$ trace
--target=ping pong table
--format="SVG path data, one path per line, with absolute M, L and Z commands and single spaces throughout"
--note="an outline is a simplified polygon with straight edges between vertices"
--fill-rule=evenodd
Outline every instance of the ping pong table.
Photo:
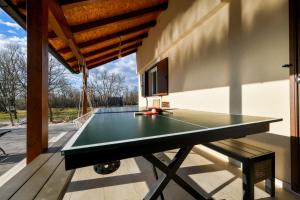
M 101 109 L 94 113 L 89 119 L 73 136 L 62 150 L 65 160 L 65 166 L 67 170 L 113 161 L 140 156 L 142 156 L 163 172 L 165 176 L 161 176 L 144 199 L 151 200 L 157 199 L 167 185 L 170 180 L 174 181 L 194 197 L 197 199 L 204 199 L 206 198 L 197 191 L 179 176 L 175 173 L 195 145 L 226 139 L 244 137 L 248 135 L 269 131 L 270 123 L 281 121 L 281 119 L 241 115 L 227 114 L 206 112 L 177 109 L 172 110 L 172 114 L 163 115 L 135 115 L 135 112 L 141 111 L 137 108 L 124 107 L 126 108 L 111 108 Z M 166 165 L 153 155 L 155 153 L 169 150 L 178 148 L 179 150 L 169 165 Z

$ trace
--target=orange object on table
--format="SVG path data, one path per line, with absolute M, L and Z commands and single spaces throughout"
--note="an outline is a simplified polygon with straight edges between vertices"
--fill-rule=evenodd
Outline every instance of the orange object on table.
M 159 113 L 157 112 L 148 111 L 143 113 L 145 115 L 154 115 Z

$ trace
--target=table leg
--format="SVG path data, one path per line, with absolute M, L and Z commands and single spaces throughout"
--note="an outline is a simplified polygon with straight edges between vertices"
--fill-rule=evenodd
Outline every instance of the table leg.
M 6 153 L 0 146 L 0 151 L 2 151 L 3 155 L 6 155 Z
M 166 175 L 161 176 L 154 187 L 150 189 L 150 192 L 145 196 L 144 200 L 156 200 L 158 197 L 162 192 L 169 182 L 171 180 L 173 180 L 190 194 L 196 199 L 207 199 L 204 197 L 197 191 L 180 177 L 176 174 L 176 173 L 180 166 L 188 155 L 191 150 L 192 150 L 193 146 L 189 146 L 180 149 L 172 160 L 170 164 L 166 165 L 153 155 L 152 154 L 144 155 L 143 157 L 150 162 L 156 167 L 162 171 Z
M 153 165 L 152 164 L 153 168 L 153 172 L 156 180 L 160 179 L 159 178 L 157 170 L 155 166 Z M 163 192 L 161 192 L 160 196 L 161 200 L 164 200 Z

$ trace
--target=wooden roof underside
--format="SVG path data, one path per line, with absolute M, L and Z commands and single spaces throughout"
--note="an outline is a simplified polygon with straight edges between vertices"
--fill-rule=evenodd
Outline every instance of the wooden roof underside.
M 143 39 L 147 37 L 149 29 L 156 25 L 157 18 L 161 12 L 167 9 L 168 5 L 168 0 L 49 0 L 48 38 L 50 50 L 61 62 L 73 72 L 79 73 L 78 60 L 83 58 L 89 69 L 99 66 L 130 54 L 136 52 L 138 47 L 142 45 Z M 26 0 L 0 0 L 0 3 L 7 6 L 2 8 L 9 14 L 22 26 L 25 28 L 26 20 Z

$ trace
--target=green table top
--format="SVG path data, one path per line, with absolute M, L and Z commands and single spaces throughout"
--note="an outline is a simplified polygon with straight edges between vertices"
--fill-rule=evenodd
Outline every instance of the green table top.
M 122 107 L 105 107 L 98 109 L 95 113 L 99 114 L 104 113 L 124 112 L 137 112 L 141 110 L 142 110 L 144 109 L 137 106 L 124 106 Z
M 263 117 L 248 116 L 206 112 L 176 109 L 171 111 L 174 113 L 170 115 L 155 115 L 149 116 L 139 115 L 135 116 L 133 111 L 140 110 L 136 107 L 125 107 L 121 108 L 112 108 L 102 109 L 96 112 L 73 137 L 66 146 L 63 151 L 94 146 L 100 146 L 138 140 L 144 140 L 153 138 L 170 137 L 180 134 L 185 134 L 193 132 L 201 132 L 201 130 L 225 128 L 229 126 L 240 126 L 251 123 L 257 123 L 266 121 L 271 122 L 280 121 L 280 119 L 275 119 Z

